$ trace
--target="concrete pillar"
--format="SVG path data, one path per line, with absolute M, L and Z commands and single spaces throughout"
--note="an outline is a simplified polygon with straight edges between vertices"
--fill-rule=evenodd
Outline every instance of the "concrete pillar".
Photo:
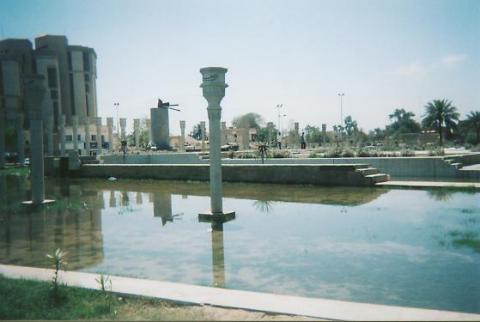
M 139 148 L 140 146 L 139 142 L 140 140 L 140 119 L 134 119 L 134 133 L 135 143 L 135 147 Z
M 300 139 L 299 126 L 299 122 L 295 122 L 294 125 L 294 129 L 295 135 L 293 147 L 295 148 L 299 148 L 300 146 Z
M 109 151 L 113 151 L 113 129 L 114 121 L 113 117 L 108 117 L 107 120 L 108 137 L 109 147 Z
M 180 140 L 179 144 L 180 144 L 179 150 L 181 151 L 185 151 L 185 146 L 184 148 L 185 140 L 185 132 L 186 122 L 183 120 L 180 121 L 180 125 L 181 133 Z
M 78 147 L 78 116 L 76 115 L 74 115 L 71 117 L 72 121 L 73 145 L 73 149 L 78 152 L 79 148 Z
M 226 217 L 223 211 L 222 196 L 222 176 L 221 153 L 221 131 L 220 127 L 221 113 L 222 109 L 220 103 L 225 94 L 225 88 L 228 86 L 225 82 L 225 74 L 228 69 L 216 67 L 200 68 L 203 80 L 201 87 L 203 90 L 203 96 L 208 102 L 209 134 L 210 151 L 209 155 L 210 163 L 210 183 L 211 205 L 211 214 L 213 219 L 219 216 L 222 218 Z M 234 216 L 235 213 L 230 214 Z
M 0 106 L 0 169 L 4 168 L 5 166 L 5 115 L 4 108 Z
M 221 122 L 221 144 L 222 146 L 227 144 L 228 143 L 226 129 L 226 122 Z
M 18 163 L 22 164 L 23 165 L 25 161 L 25 139 L 23 126 L 24 122 L 24 116 L 21 112 L 17 112 L 16 122 L 17 142 L 17 151 Z
M 44 104 L 43 119 L 44 133 L 46 149 L 46 155 L 49 156 L 53 156 L 54 154 L 54 143 L 53 139 L 54 135 L 54 127 L 53 110 L 51 104 Z
M 125 118 L 120 118 L 120 124 L 121 132 L 120 139 L 122 140 L 126 140 L 126 127 L 127 119 Z
M 273 136 L 273 122 L 268 122 L 267 125 L 267 146 L 270 146 L 272 142 Z
M 65 126 L 66 118 L 65 114 L 61 114 L 58 121 L 58 131 L 60 142 L 60 156 L 65 156 L 66 145 L 65 132 Z
M 102 153 L 102 142 L 101 138 L 102 134 L 102 118 L 100 117 L 96 117 L 96 133 L 97 151 L 97 155 L 101 155 Z
M 247 150 L 249 147 L 249 129 L 247 128 L 241 128 L 237 129 L 237 138 L 239 142 L 239 149 L 242 150 Z
M 85 117 L 84 122 L 85 120 L 85 126 L 84 124 L 85 132 L 85 147 L 86 155 L 89 156 L 90 154 L 90 146 L 91 140 L 90 125 L 91 121 L 90 117 Z
M 45 80 L 44 76 L 37 75 L 33 75 L 25 78 L 26 103 L 30 112 L 30 128 L 31 142 L 30 146 L 31 156 L 31 175 L 32 197 L 32 202 L 24 202 L 36 205 L 44 203 L 45 196 L 44 175 L 43 129 L 43 125 L 41 105 L 46 93 L 44 84 Z
M 206 123 L 205 121 L 201 121 L 200 123 L 201 131 L 201 148 L 203 152 L 206 151 Z
M 150 144 L 152 143 L 152 134 L 151 123 L 151 119 L 146 119 L 145 122 L 146 122 L 146 126 L 148 130 L 148 138 L 147 143 Z

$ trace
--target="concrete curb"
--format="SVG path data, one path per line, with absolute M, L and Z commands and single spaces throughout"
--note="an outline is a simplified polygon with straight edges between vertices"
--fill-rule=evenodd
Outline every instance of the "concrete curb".
M 186 303 L 224 307 L 283 314 L 304 316 L 332 320 L 358 320 L 381 321 L 476 321 L 480 320 L 480 314 L 475 314 L 456 312 L 425 309 L 421 309 L 351 302 L 314 298 L 310 298 L 216 288 L 150 280 L 114 276 L 110 276 L 113 292 L 131 295 L 136 295 Z M 0 265 L 0 273 L 6 277 L 20 279 L 30 279 L 42 281 L 50 281 L 53 274 L 53 269 L 47 269 L 7 265 Z M 61 282 L 71 286 L 93 289 L 99 289 L 97 280 L 100 275 L 96 274 L 71 271 L 63 272 L 59 273 Z

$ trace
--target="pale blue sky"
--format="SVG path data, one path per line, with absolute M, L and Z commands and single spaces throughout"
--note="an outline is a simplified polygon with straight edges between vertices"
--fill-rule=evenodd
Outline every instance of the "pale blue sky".
M 283 102 L 287 116 L 283 124 L 299 120 L 300 125 L 328 123 L 329 128 L 340 119 L 338 92 L 345 92 L 344 115 L 351 114 L 365 131 L 386 124 L 390 113 L 396 108 L 406 108 L 421 116 L 426 102 L 436 98 L 452 99 L 463 116 L 470 111 L 480 109 L 480 1 L 386 1 L 156 1 L 73 1 L 38 1 L 0 0 L 0 29 L 2 38 L 32 38 L 44 34 L 66 34 L 70 43 L 94 47 L 98 56 L 98 76 L 97 83 L 99 114 L 103 116 L 114 115 L 113 102 L 121 102 L 120 115 L 130 118 L 149 115 L 148 108 L 155 105 L 157 97 L 180 104 L 183 111 L 170 113 L 172 133 L 178 133 L 178 121 L 185 118 L 188 130 L 198 121 L 207 120 L 206 103 L 201 94 L 199 68 L 209 66 L 228 67 L 227 81 L 230 86 L 223 102 L 223 117 L 229 124 L 234 116 L 251 111 L 259 113 L 269 120 L 277 122 L 275 106 Z

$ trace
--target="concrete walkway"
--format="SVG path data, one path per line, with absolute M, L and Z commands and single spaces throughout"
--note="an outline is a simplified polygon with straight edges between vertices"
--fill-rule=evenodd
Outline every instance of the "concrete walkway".
M 476 189 L 480 190 L 480 182 L 456 182 L 434 181 L 388 181 L 375 184 L 378 186 L 387 187 L 416 188 L 467 188 Z
M 112 290 L 117 293 L 131 295 L 138 295 L 186 303 L 234 308 L 282 314 L 296 315 L 331 320 L 408 321 L 480 321 L 480 314 L 473 314 L 435 310 L 410 308 L 322 299 L 233 290 L 209 287 L 114 276 L 110 276 L 112 283 Z M 20 278 L 44 281 L 51 281 L 53 270 L 9 265 L 0 265 L 0 274 L 10 278 Z M 66 272 L 61 271 L 60 276 L 60 281 L 70 286 L 94 289 L 100 289 L 97 280 L 100 275 L 94 274 L 70 271 Z

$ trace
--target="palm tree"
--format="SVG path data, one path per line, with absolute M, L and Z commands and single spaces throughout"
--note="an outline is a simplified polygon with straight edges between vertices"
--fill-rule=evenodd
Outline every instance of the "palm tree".
M 471 130 L 475 131 L 476 135 L 476 144 L 480 143 L 480 112 L 478 111 L 472 111 L 468 116 L 467 114 L 467 118 L 465 121 L 466 126 Z
M 443 145 L 443 136 L 444 130 L 450 131 L 456 127 L 456 123 L 459 119 L 459 114 L 456 107 L 452 105 L 452 102 L 446 99 L 441 100 L 434 100 L 428 103 L 425 107 L 426 112 L 423 117 L 422 123 L 424 127 L 433 129 L 438 132 L 439 136 L 440 145 Z

